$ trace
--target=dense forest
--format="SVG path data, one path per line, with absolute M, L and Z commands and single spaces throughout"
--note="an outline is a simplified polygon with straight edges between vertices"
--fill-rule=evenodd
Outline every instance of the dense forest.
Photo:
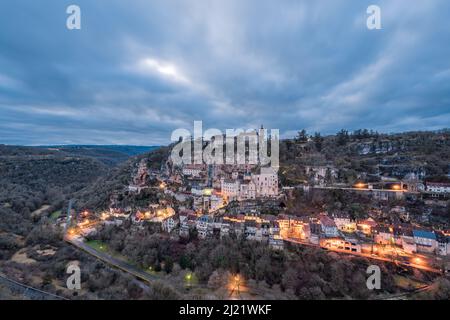
M 31 214 L 46 205 L 45 209 L 39 215 L 52 212 L 62 208 L 69 197 L 74 193 L 86 187 L 108 172 L 108 167 L 102 163 L 92 158 L 83 158 L 65 157 L 53 154 L 45 155 L 24 156 L 18 155 L 12 157 L 8 156 L 0 156 L 0 217 L 0 230 L 25 235 L 30 231 L 32 221 L 36 223 L 40 216 Z

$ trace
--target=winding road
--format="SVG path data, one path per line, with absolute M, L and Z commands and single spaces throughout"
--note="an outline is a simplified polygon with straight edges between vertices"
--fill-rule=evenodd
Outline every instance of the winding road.
M 151 283 L 157 279 L 157 277 L 147 273 L 136 267 L 126 262 L 113 257 L 109 254 L 98 251 L 88 245 L 82 241 L 79 237 L 65 235 L 64 240 L 79 249 L 80 249 L 102 261 L 116 268 L 128 273 L 141 280 Z

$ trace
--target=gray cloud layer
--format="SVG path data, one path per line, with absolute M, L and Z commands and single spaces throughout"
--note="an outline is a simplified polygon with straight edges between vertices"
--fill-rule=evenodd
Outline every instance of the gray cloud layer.
M 169 142 L 172 129 L 191 128 L 194 120 L 203 120 L 205 128 L 252 128 L 263 124 L 269 128 L 279 128 L 284 136 L 292 135 L 300 128 L 332 134 L 342 128 L 369 128 L 388 132 L 449 127 L 450 119 L 450 41 L 449 0 L 440 0 L 338 1 L 266 1 L 258 0 L 196 1 L 42 0 L 4 0 L 0 5 L 0 143 L 17 144 L 160 144 Z M 382 9 L 382 30 L 370 31 L 366 28 L 366 8 L 375 1 Z M 66 7 L 71 4 L 80 5 L 82 12 L 82 31 L 66 30 Z

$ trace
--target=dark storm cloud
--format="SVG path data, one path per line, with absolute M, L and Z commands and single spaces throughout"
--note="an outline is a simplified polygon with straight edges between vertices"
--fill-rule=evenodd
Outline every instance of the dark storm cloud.
M 103 1 L 17 0 L 0 2 L 0 143 L 21 144 L 47 144 L 74 143 L 160 144 L 169 142 L 171 131 L 177 128 L 191 128 L 194 120 L 203 120 L 205 128 L 250 128 L 263 124 L 269 128 L 279 128 L 284 136 L 292 135 L 300 128 L 332 134 L 342 128 L 369 128 L 387 132 L 424 129 L 437 129 L 448 126 L 450 119 L 450 24 L 446 17 L 450 4 L 444 0 L 417 1 L 413 4 L 407 0 L 375 1 L 230 1 Z M 82 29 L 77 31 L 66 30 L 66 7 L 71 4 L 80 5 L 82 14 Z M 366 28 L 366 8 L 373 3 L 382 8 L 382 30 L 370 31 Z

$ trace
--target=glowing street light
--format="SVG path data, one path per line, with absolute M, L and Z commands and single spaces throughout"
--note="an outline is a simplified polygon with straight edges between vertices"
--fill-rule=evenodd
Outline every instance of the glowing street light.
M 187 287 L 189 288 L 191 287 L 191 283 L 192 279 L 193 278 L 192 273 L 188 273 L 185 275 L 185 279 L 187 283 Z
M 238 289 L 237 290 L 237 294 L 240 294 L 240 289 L 241 279 L 239 275 L 237 273 L 234 277 L 234 288 Z

